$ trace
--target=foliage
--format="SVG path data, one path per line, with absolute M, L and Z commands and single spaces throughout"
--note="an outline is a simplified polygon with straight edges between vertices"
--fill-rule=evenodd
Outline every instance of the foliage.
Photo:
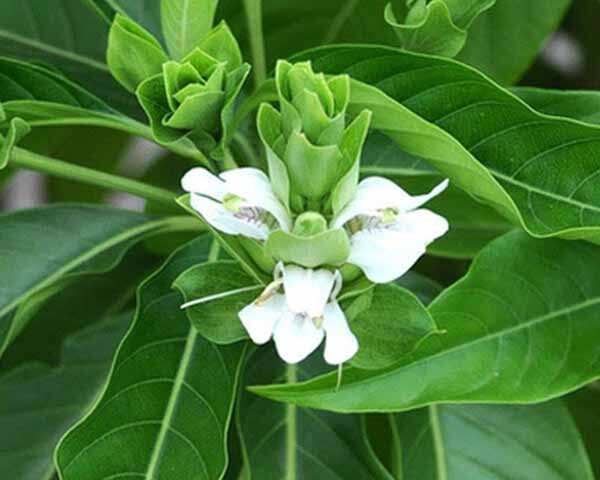
M 149 479 L 245 479 L 592 480 L 600 475 L 600 395 L 600 93 L 565 82 L 537 81 L 549 69 L 539 61 L 544 41 L 558 29 L 569 7 L 596 26 L 600 6 L 584 8 L 567 0 L 261 0 L 4 0 L 0 13 L 0 189 L 22 168 L 43 173 L 49 205 L 0 213 L 0 470 L 7 478 L 41 480 Z M 131 173 L 132 152 L 142 139 L 156 145 L 157 156 L 144 172 Z M 108 205 L 116 192 L 141 198 L 142 212 Z M 597 45 L 585 45 L 588 63 L 597 55 Z

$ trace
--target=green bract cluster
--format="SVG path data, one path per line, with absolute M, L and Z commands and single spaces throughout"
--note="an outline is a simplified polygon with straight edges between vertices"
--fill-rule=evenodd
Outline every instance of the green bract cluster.
M 343 265 L 348 256 L 350 245 L 346 232 L 342 229 L 329 229 L 328 220 L 342 209 L 353 196 L 358 184 L 361 151 L 369 129 L 371 114 L 365 110 L 348 125 L 347 114 L 351 84 L 347 74 L 328 78 L 321 73 L 315 73 L 309 62 L 293 64 L 281 60 L 276 66 L 276 83 L 280 110 L 269 104 L 262 104 L 258 116 L 258 130 L 266 148 L 270 178 L 276 195 L 295 217 L 294 229 L 290 233 L 279 230 L 272 233 L 265 245 L 266 253 L 275 259 L 312 268 L 322 265 Z
M 308 210 L 328 213 L 341 209 L 350 197 L 358 181 L 358 167 L 361 148 L 368 129 L 370 118 L 366 112 L 358 117 L 351 125 L 347 125 L 346 112 L 350 96 L 350 79 L 346 74 L 327 79 L 323 74 L 315 74 L 309 62 L 293 64 L 280 60 L 276 69 L 276 82 L 280 111 L 267 104 L 262 105 L 258 117 L 259 133 L 267 149 L 270 175 L 279 198 L 297 214 Z
M 233 104 L 243 85 L 251 67 L 244 63 L 238 43 L 228 27 L 224 22 L 205 32 L 191 44 L 193 48 L 179 60 L 171 60 L 158 41 L 151 34 L 127 17 L 117 14 L 111 29 L 108 53 L 108 63 L 115 78 L 126 88 L 135 93 L 149 119 L 153 134 L 157 141 L 163 144 L 170 144 L 184 140 L 191 143 L 202 152 L 218 159 L 224 157 L 224 148 L 229 138 Z

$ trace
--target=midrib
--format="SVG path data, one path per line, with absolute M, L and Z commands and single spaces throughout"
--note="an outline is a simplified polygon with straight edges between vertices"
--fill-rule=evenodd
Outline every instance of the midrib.
M 160 431 L 155 444 L 145 478 L 149 480 L 153 480 L 158 477 L 156 475 L 156 470 L 160 463 L 160 459 L 163 452 L 163 448 L 166 442 L 166 437 L 172 422 L 180 395 L 194 351 L 198 334 L 194 328 L 190 328 L 186 342 L 184 351 L 178 368 L 178 372 L 175 378 L 173 386 L 161 425 Z
M 178 371 L 174 381 L 161 426 L 148 467 L 145 477 L 148 480 L 154 480 L 156 477 L 156 470 L 160 463 L 160 458 L 163 452 L 163 448 L 165 444 L 165 440 L 174 416 L 179 398 L 192 358 L 196 344 L 198 334 L 195 328 L 190 327 L 182 357 L 178 366 Z M 207 263 L 215 262 L 219 256 L 220 248 L 218 242 L 214 241 L 211 246 Z
M 438 480 L 448 480 L 447 462 L 447 458 L 441 426 L 439 418 L 439 414 L 437 405 L 433 405 L 429 407 L 429 417 L 433 440 L 436 469 L 436 476 Z
M 414 362 L 403 365 L 396 369 L 364 379 L 359 380 L 354 384 L 367 384 L 379 381 L 384 378 L 395 375 L 402 369 L 407 368 L 413 368 L 428 362 L 434 359 L 446 356 L 448 354 L 453 353 L 489 340 L 511 334 L 559 316 L 587 308 L 595 305 L 600 304 L 600 297 L 593 299 L 584 301 L 574 305 L 533 319 L 513 327 L 480 337 L 468 342 L 462 343 L 451 348 L 442 350 L 432 355 L 426 356 L 419 359 Z M 295 394 L 291 393 L 288 398 L 293 398 Z M 322 389 L 317 389 L 312 392 L 320 391 Z
M 80 255 L 68 262 L 61 268 L 46 276 L 44 280 L 40 282 L 33 287 L 28 289 L 11 302 L 0 309 L 0 319 L 8 313 L 25 299 L 34 293 L 39 291 L 50 285 L 59 278 L 73 270 L 87 261 L 117 245 L 149 231 L 168 225 L 170 220 L 166 219 L 145 223 L 115 236 Z
M 510 183 L 516 186 L 536 193 L 580 208 L 584 208 L 590 210 L 600 213 L 600 207 L 578 201 L 571 198 L 567 197 L 535 187 L 531 185 L 517 180 L 509 176 L 492 169 L 489 169 L 490 173 L 494 176 L 508 183 Z
M 453 353 L 489 340 L 511 334 L 551 319 L 596 305 L 600 303 L 600 297 L 593 299 L 584 301 L 569 307 L 538 317 L 536 317 L 528 321 L 504 330 L 492 333 L 461 344 L 448 349 L 443 350 L 433 355 L 422 358 L 410 364 L 405 365 L 402 367 L 413 367 L 429 361 L 436 358 L 445 356 L 446 354 Z M 394 374 L 396 372 L 392 371 L 379 376 L 366 380 L 364 383 Z
M 108 73 L 109 69 L 107 65 L 91 58 L 77 53 L 64 50 L 60 48 L 37 41 L 3 29 L 0 29 L 0 38 L 4 38 L 25 45 L 43 52 L 74 61 Z
M 286 406 L 286 459 L 285 457 L 286 473 L 285 480 L 297 480 L 297 451 L 296 447 L 297 439 L 297 406 L 288 403 Z M 297 379 L 297 367 L 294 365 L 288 365 L 286 368 L 286 379 L 287 383 L 296 383 Z

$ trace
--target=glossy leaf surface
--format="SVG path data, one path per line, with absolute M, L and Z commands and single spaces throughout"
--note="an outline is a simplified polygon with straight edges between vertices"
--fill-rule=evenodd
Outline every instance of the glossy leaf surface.
M 93 7 L 81 0 L 4 0 L 2 7 L 2 17 L 0 21 L 0 54 L 52 65 L 73 80 L 80 83 L 118 108 L 131 112 L 136 111 L 135 102 L 111 77 L 105 61 L 105 54 L 109 26 L 106 18 L 98 14 Z
M 457 186 L 495 208 L 507 218 L 539 237 L 560 236 L 564 238 L 600 241 L 600 199 L 598 192 L 600 161 L 594 153 L 600 143 L 600 129 L 595 126 L 537 113 L 520 100 L 473 69 L 456 62 L 379 47 L 324 47 L 304 55 L 313 59 L 316 68 L 332 73 L 345 72 L 371 85 L 353 84 L 351 109 L 356 115 L 366 107 L 373 111 L 373 127 L 384 132 L 410 153 L 427 159 Z
M 415 352 L 387 369 L 376 371 L 346 369 L 341 390 L 335 391 L 335 375 L 324 376 L 296 386 L 267 386 L 254 390 L 270 398 L 318 408 L 346 412 L 375 411 L 400 411 L 440 402 L 474 402 L 519 403 L 538 402 L 562 395 L 600 376 L 599 326 L 600 296 L 598 269 L 592 266 L 600 264 L 598 248 L 588 243 L 530 239 L 524 233 L 510 233 L 487 246 L 478 257 L 465 278 L 438 296 L 429 309 L 439 329 L 447 333 L 428 338 Z
M 70 205 L 58 205 L 0 215 L 0 228 L 3 232 L 0 241 L 0 277 L 10 279 L 0 292 L 0 353 L 19 334 L 29 317 L 27 309 L 33 304 L 42 302 L 59 289 L 65 280 L 76 275 L 110 270 L 117 264 L 125 252 L 136 242 L 148 236 L 174 227 L 173 219 L 156 220 L 144 215 L 100 206 Z
M 0 391 L 3 400 L 0 409 L 1 447 L 0 469 L 21 480 L 44 480 L 52 478 L 55 470 L 52 456 L 55 445 L 68 428 L 76 422 L 91 405 L 102 386 L 110 367 L 112 356 L 127 327 L 132 315 L 125 314 L 93 326 L 71 336 L 66 340 L 60 366 L 52 368 L 41 363 L 28 363 L 0 377 Z
M 267 480 L 280 480 L 286 478 L 330 480 L 350 478 L 392 480 L 369 448 L 360 416 L 338 415 L 274 403 L 242 390 L 236 420 L 246 461 L 240 478 Z M 245 384 L 278 381 L 290 376 L 302 379 L 313 375 L 324 368 L 320 353 L 316 353 L 299 367 L 287 369 L 271 347 L 261 347 L 249 361 L 244 378 Z
M 131 476 L 143 478 L 185 478 L 212 479 L 221 477 L 227 465 L 226 438 L 246 344 L 229 347 L 219 347 L 202 339 L 190 325 L 184 313 L 180 309 L 181 295 L 172 289 L 172 284 L 182 271 L 206 259 L 208 240 L 201 238 L 179 249 L 157 273 L 148 279 L 139 289 L 137 312 L 132 326 L 120 346 L 106 387 L 101 398 L 89 415 L 63 438 L 57 450 L 57 463 L 63 479 L 79 479 L 94 476 Z
M 390 416 L 395 435 L 394 449 L 396 453 L 395 472 L 397 478 L 428 480 L 480 480 L 531 479 L 568 480 L 574 479 L 593 480 L 590 464 L 579 434 L 568 411 L 560 401 L 532 406 L 479 405 L 441 405 L 420 410 Z

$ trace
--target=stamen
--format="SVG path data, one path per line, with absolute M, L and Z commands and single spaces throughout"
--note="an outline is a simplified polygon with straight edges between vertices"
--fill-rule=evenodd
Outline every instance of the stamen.
M 340 391 L 342 381 L 343 371 L 343 363 L 340 363 L 338 366 L 337 378 L 336 389 L 336 393 Z
M 336 270 L 335 274 L 334 275 L 334 283 L 332 291 L 330 295 L 330 300 L 328 301 L 335 301 L 337 297 L 341 291 L 343 286 L 343 278 L 339 270 Z
M 322 314 L 321 316 L 312 318 L 312 320 L 314 324 L 317 329 L 321 329 L 323 325 L 324 320 L 324 316 Z
M 235 217 L 248 223 L 253 224 L 258 227 L 267 227 L 268 230 L 273 230 L 277 225 L 277 220 L 267 211 L 255 206 L 237 206 L 236 210 L 229 209 L 224 203 L 223 206 L 233 213 Z
M 269 284 L 257 299 L 255 300 L 254 304 L 257 306 L 261 306 L 274 296 L 279 288 L 283 285 L 283 280 L 279 279 Z

